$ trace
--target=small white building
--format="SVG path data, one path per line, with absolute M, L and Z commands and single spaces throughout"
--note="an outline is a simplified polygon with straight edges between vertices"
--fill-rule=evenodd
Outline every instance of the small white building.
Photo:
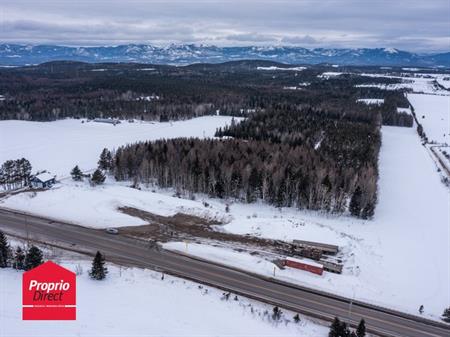
M 34 188 L 49 188 L 53 186 L 55 184 L 56 180 L 56 176 L 52 175 L 46 171 L 35 176 L 31 179 L 31 183 Z

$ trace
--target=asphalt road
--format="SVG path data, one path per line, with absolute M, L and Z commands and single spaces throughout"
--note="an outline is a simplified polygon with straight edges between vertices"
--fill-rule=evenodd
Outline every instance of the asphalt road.
M 34 240 L 62 246 L 77 251 L 92 253 L 99 250 L 106 256 L 106 260 L 124 265 L 155 269 L 168 273 L 209 285 L 311 316 L 323 319 L 330 320 L 336 316 L 353 324 L 357 324 L 361 318 L 365 319 L 368 330 L 378 335 L 385 336 L 419 337 L 436 336 L 450 336 L 450 326 L 445 325 L 371 305 L 320 292 L 316 290 L 292 285 L 206 261 L 192 258 L 167 251 L 153 249 L 148 243 L 119 235 L 108 234 L 101 230 L 97 230 L 50 220 L 45 218 L 27 215 L 0 209 L 0 228 L 3 232 Z

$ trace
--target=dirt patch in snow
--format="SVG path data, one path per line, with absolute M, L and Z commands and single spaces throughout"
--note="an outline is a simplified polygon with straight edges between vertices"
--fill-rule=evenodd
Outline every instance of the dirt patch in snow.
M 236 250 L 242 249 L 252 254 L 257 254 L 257 252 L 263 252 L 287 256 L 298 256 L 310 258 L 318 261 L 327 257 L 317 249 L 299 248 L 290 243 L 284 241 L 260 238 L 249 235 L 241 235 L 220 231 L 220 222 L 182 213 L 178 213 L 172 216 L 163 216 L 132 207 L 122 207 L 118 210 L 128 215 L 138 217 L 149 223 L 148 225 L 121 227 L 118 230 L 120 234 L 155 242 L 184 241 L 182 240 L 204 244 L 226 244 Z
M 119 209 L 122 213 L 139 218 L 149 223 L 148 225 L 123 227 L 119 228 L 119 233 L 146 239 L 151 239 L 164 242 L 171 241 L 175 239 L 187 239 L 194 240 L 199 238 L 220 241 L 232 242 L 248 244 L 262 247 L 275 246 L 276 242 L 273 240 L 263 239 L 251 236 L 228 233 L 215 230 L 213 226 L 222 225 L 219 221 L 182 213 L 178 213 L 172 216 L 163 216 L 135 208 L 131 207 L 121 207 Z

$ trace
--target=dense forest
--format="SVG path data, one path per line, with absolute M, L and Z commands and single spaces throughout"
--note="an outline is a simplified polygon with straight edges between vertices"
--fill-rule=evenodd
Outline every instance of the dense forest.
M 89 64 L 73 62 L 54 62 L 37 66 L 0 70 L 0 119 L 19 119 L 48 121 L 66 117 L 79 118 L 110 117 L 114 118 L 168 121 L 217 114 L 245 117 L 239 124 L 236 119 L 230 126 L 217 130 L 216 136 L 222 139 L 178 139 L 139 143 L 122 147 L 113 153 L 111 163 L 102 165 L 101 169 L 111 171 L 118 180 L 128 180 L 174 188 L 180 193 L 191 195 L 203 193 L 220 198 L 232 198 L 249 202 L 261 200 L 280 207 L 287 206 L 340 213 L 349 211 L 353 215 L 367 218 L 373 215 L 377 197 L 377 159 L 381 141 L 379 129 L 381 125 L 413 126 L 412 116 L 398 112 L 398 108 L 408 108 L 409 104 L 402 91 L 388 91 L 360 84 L 396 83 L 396 79 L 368 77 L 357 74 L 367 72 L 367 68 L 340 69 L 344 75 L 326 78 L 320 74 L 335 69 L 325 65 L 309 66 L 304 69 L 278 70 L 291 66 L 265 61 L 240 61 L 221 64 L 198 64 L 182 67 L 155 65 L 123 64 Z M 384 99 L 384 104 L 370 105 L 357 101 L 366 98 Z
M 141 64 L 90 64 L 78 62 L 65 62 L 61 61 L 26 67 L 0 69 L 0 119 L 12 119 L 48 121 L 66 118 L 84 118 L 109 117 L 123 119 L 157 120 L 161 121 L 185 119 L 199 116 L 219 113 L 223 115 L 246 116 L 248 112 L 286 105 L 309 105 L 329 107 L 339 101 L 348 105 L 345 109 L 352 109 L 358 98 L 373 97 L 387 98 L 386 103 L 380 107 L 359 107 L 364 110 L 376 110 L 375 114 L 381 111 L 384 124 L 408 124 L 408 116 L 397 115 L 396 106 L 408 107 L 408 103 L 400 91 L 389 92 L 373 88 L 354 87 L 355 85 L 370 83 L 396 83 L 396 79 L 377 78 L 352 75 L 341 76 L 326 80 L 318 76 L 331 68 L 326 66 L 311 66 L 301 71 L 267 71 L 257 67 L 290 67 L 286 65 L 265 61 L 243 61 L 220 64 L 196 64 L 183 67 Z M 355 73 L 370 71 L 371 69 L 349 67 L 348 71 Z M 306 82 L 308 86 L 298 86 Z
M 352 214 L 366 218 L 372 216 L 376 202 L 377 160 L 380 143 L 379 118 L 362 116 L 356 110 L 342 118 L 336 111 L 315 109 L 310 106 L 301 108 L 285 106 L 277 109 L 254 112 L 247 119 L 240 123 L 233 122 L 229 127 L 217 130 L 216 136 L 228 138 L 222 140 L 176 139 L 134 144 L 119 148 L 115 153 L 112 170 L 117 180 L 133 179 L 145 183 L 154 183 L 163 187 L 175 187 L 179 192 L 204 193 L 214 197 L 231 198 L 251 202 L 260 199 L 278 207 L 287 206 L 340 213 L 346 211 L 353 199 Z

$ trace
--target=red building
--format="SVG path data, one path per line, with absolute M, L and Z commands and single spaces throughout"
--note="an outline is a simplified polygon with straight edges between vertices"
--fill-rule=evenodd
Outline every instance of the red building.
M 298 269 L 307 271 L 318 275 L 322 275 L 323 273 L 323 266 L 313 261 L 306 260 L 293 258 L 291 257 L 287 257 L 284 261 L 284 265 L 290 267 Z

